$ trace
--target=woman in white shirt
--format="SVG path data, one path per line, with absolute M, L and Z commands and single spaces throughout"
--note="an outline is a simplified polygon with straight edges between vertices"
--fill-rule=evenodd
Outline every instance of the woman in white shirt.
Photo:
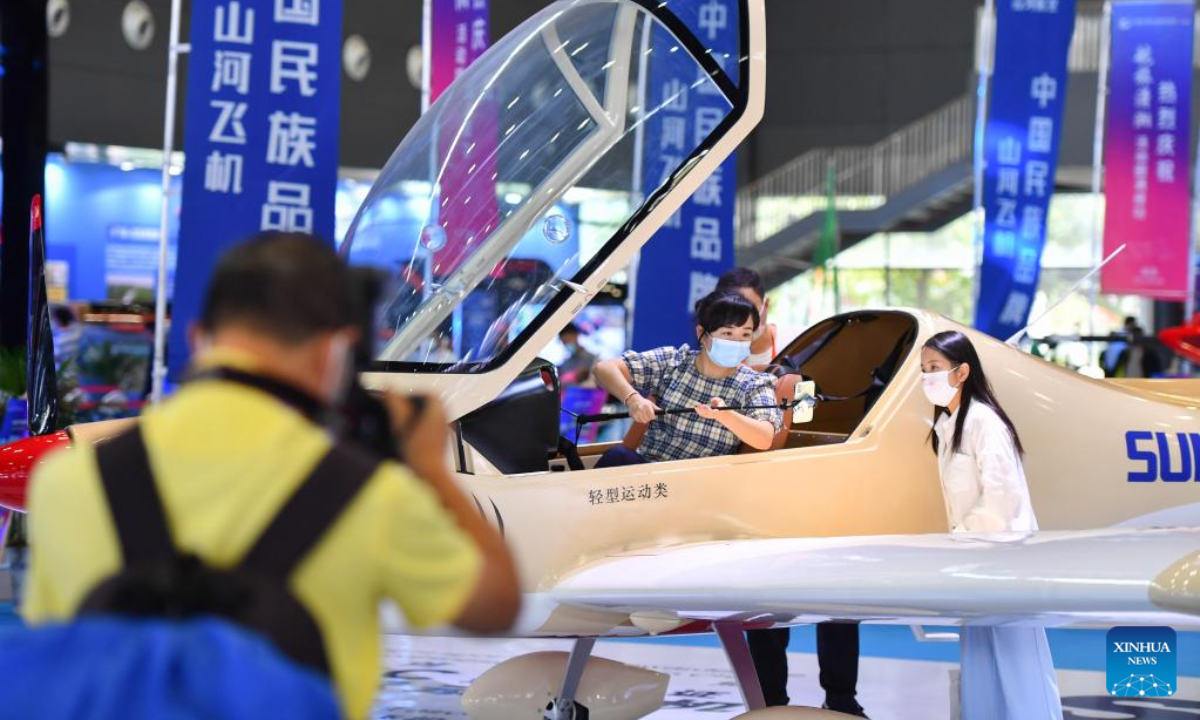
M 975 348 L 964 334 L 952 330 L 929 338 L 921 350 L 922 384 L 926 396 L 935 407 L 931 440 L 937 459 L 952 532 L 990 533 L 1003 532 L 1029 532 L 1038 529 L 1021 461 L 1023 451 L 1017 431 L 998 402 L 987 379 Z M 964 720 L 1061 720 L 1062 712 L 1054 668 L 1044 630 L 1036 626 L 964 626 L 961 634 L 962 704 Z

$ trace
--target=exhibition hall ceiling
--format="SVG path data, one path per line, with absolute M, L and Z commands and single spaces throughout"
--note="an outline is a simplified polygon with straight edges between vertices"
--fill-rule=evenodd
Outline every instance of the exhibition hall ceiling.
M 956 0 L 844 0 L 835 4 L 768 0 L 770 77 L 765 122 L 738 153 L 742 179 L 755 177 L 812 147 L 872 142 L 970 90 L 975 3 Z M 68 22 L 62 23 L 61 9 L 51 42 L 51 141 L 58 146 L 71 141 L 146 147 L 160 146 L 170 0 L 134 0 L 143 7 L 130 10 L 130 0 L 54 0 L 67 9 Z M 419 114 L 420 96 L 412 81 L 421 36 L 420 0 L 344 0 L 344 36 L 359 36 L 352 45 L 354 75 L 343 74 L 341 164 L 350 167 L 379 168 Z M 545 4 L 543 0 L 492 0 L 493 41 Z

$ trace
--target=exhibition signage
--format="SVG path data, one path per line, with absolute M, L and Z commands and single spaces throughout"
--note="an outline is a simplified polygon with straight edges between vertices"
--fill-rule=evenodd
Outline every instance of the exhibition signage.
M 734 265 L 734 219 L 736 187 L 736 156 L 731 154 L 641 250 L 633 293 L 634 307 L 631 347 L 648 348 L 696 342 L 693 317 L 695 303 L 714 289 L 720 275 Z M 641 185 L 644 196 L 661 186 L 729 112 L 729 104 L 711 79 L 697 85 L 679 80 L 678 61 L 663 52 L 661 60 L 651 52 L 645 106 L 658 109 L 644 120 Z M 725 57 L 736 59 L 740 54 L 737 0 L 707 0 L 680 18 L 736 82 L 737 63 Z M 652 31 L 652 48 L 671 48 L 675 43 L 671 35 L 657 24 Z
M 188 360 L 186 329 L 198 317 L 202 295 L 218 257 L 229 247 L 262 230 L 309 232 L 332 241 L 338 158 L 342 0 L 198 0 L 193 4 L 184 145 L 188 160 L 183 178 L 183 197 L 169 353 L 170 376 L 179 379 Z
M 1062 117 L 1067 88 L 1067 57 L 1075 21 L 1075 0 L 1002 0 L 996 4 L 996 35 L 990 103 L 984 140 L 985 167 L 982 198 L 986 218 L 975 327 L 994 336 L 1004 339 L 1025 327 L 1037 287 L 1050 199 L 1053 195 Z
M 1106 255 L 1125 244 L 1127 249 L 1102 270 L 1102 288 L 1105 293 L 1142 295 L 1158 299 L 1179 301 L 1187 298 L 1189 275 L 1190 201 L 1189 194 L 1190 122 L 1194 3 L 1189 2 L 1119 2 L 1112 5 L 1111 65 L 1106 127 L 1104 248 Z
M 423 91 L 423 108 L 428 108 L 468 66 L 488 49 L 490 41 L 488 0 L 425 0 L 423 35 L 425 81 Z
M 490 97 L 486 96 L 475 102 L 457 102 L 448 107 L 441 123 L 442 127 L 462 127 L 462 134 L 439 133 L 437 163 L 431 170 L 431 181 L 463 198 L 475 202 L 458 207 L 444 207 L 442 202 L 431 203 L 431 216 L 422 234 L 422 245 L 431 252 L 430 277 L 445 277 L 451 274 L 469 254 L 471 239 L 483 235 L 501 221 L 496 195 L 496 150 L 498 143 L 497 113 Z M 426 109 L 439 98 L 454 80 L 488 49 L 490 42 L 488 1 L 484 0 L 426 0 L 424 32 L 425 61 L 424 104 Z

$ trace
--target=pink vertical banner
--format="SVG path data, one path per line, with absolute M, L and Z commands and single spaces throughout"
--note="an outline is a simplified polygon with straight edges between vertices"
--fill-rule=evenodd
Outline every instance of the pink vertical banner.
M 1140 295 L 1163 300 L 1185 301 L 1189 285 L 1190 209 L 1190 123 L 1194 4 L 1189 1 L 1123 2 L 1113 3 L 1110 83 L 1106 127 L 1104 252 L 1106 256 L 1124 244 L 1127 248 L 1101 271 L 1103 293 Z
M 432 277 L 446 277 L 458 268 L 475 238 L 484 235 L 499 223 L 499 207 L 497 199 L 495 154 L 498 142 L 496 111 L 488 102 L 475 103 L 476 98 L 458 98 L 446 97 L 453 110 L 446 114 L 438 140 L 438 154 L 435 181 L 440 188 L 452 188 L 465 201 L 455 206 L 437 204 L 438 216 L 433 231 L 445 237 L 425 240 L 426 246 L 434 250 L 431 272 Z M 438 101 L 457 77 L 489 48 L 490 40 L 488 0 L 426 0 L 424 22 L 424 109 Z M 461 123 L 464 132 L 456 132 Z
M 425 0 L 423 34 L 424 60 L 423 109 L 427 109 L 466 68 L 490 47 L 488 0 Z

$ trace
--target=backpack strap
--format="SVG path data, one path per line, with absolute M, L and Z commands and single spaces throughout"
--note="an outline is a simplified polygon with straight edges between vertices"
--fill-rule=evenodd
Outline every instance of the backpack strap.
M 116 530 L 125 565 L 129 565 L 144 561 L 171 558 L 176 555 L 163 504 L 152 474 L 141 428 L 136 425 L 131 429 L 96 447 L 96 457 L 100 478 Z
M 241 561 L 240 567 L 285 581 L 300 562 L 315 546 L 376 471 L 380 460 L 349 443 L 343 442 L 336 445 L 327 453 L 284 505 Z

